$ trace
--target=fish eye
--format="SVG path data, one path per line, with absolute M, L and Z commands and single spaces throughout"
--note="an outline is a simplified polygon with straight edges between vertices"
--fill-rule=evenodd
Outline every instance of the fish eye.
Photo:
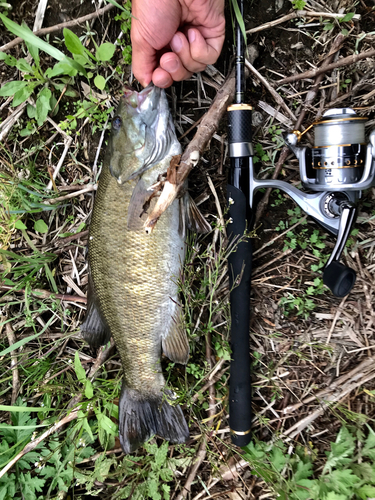
M 115 116 L 112 123 L 112 126 L 114 130 L 118 130 L 120 129 L 122 125 L 122 121 L 120 117 L 119 116 Z

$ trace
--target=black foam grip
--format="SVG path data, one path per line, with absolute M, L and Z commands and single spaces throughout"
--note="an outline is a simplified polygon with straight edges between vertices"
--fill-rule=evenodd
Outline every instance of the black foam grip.
M 333 261 L 330 265 L 325 268 L 323 274 L 323 281 L 326 286 L 330 288 L 332 292 L 335 296 L 340 298 L 344 297 L 349 294 L 354 286 L 356 279 L 356 272 L 352 269 L 348 267 L 337 261 Z
M 228 263 L 230 294 L 231 322 L 231 343 L 232 357 L 230 371 L 229 410 L 229 418 L 232 442 L 239 446 L 245 446 L 250 442 L 251 412 L 251 386 L 249 332 L 251 273 L 252 253 L 250 240 L 246 238 L 239 242 L 236 250 L 229 255 Z M 242 238 L 248 226 L 246 218 L 247 210 L 247 201 L 245 195 L 238 189 L 228 184 L 227 189 L 227 198 L 232 200 L 229 204 L 229 221 L 227 229 L 230 240 Z
M 228 114 L 228 140 L 230 144 L 236 143 L 251 142 L 252 136 L 252 113 L 250 109 L 238 110 L 229 110 L 227 114 Z

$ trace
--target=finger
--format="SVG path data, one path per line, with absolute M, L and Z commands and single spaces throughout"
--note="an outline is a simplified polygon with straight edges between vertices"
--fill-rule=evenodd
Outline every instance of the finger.
M 171 75 L 166 71 L 160 67 L 154 70 L 152 77 L 152 80 L 155 86 L 162 88 L 166 88 L 170 87 L 173 83 L 173 79 Z
M 206 40 L 198 29 L 189 28 L 188 31 L 188 38 L 190 46 L 190 50 L 191 58 L 195 61 L 202 64 L 214 64 L 217 60 L 220 54 L 224 42 L 225 34 L 212 38 L 207 38 Z
M 151 82 L 154 69 L 157 67 L 157 52 L 151 45 L 147 43 L 136 28 L 132 26 L 131 34 L 132 48 L 132 68 L 135 78 L 140 82 L 143 87 L 145 87 Z
M 164 70 L 170 74 L 171 78 L 175 81 L 181 81 L 187 79 L 191 77 L 193 72 L 185 68 L 180 59 L 178 55 L 172 52 L 168 52 L 163 55 L 160 60 L 160 67 Z
M 191 73 L 203 71 L 207 65 L 196 61 L 192 58 L 189 43 L 185 35 L 181 32 L 177 32 L 171 40 L 170 45 L 174 53 L 178 55 L 178 58 L 186 70 Z

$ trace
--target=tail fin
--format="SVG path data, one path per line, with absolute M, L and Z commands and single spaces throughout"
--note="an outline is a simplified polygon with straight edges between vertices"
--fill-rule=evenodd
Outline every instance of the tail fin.
M 172 443 L 183 443 L 189 438 L 189 431 L 180 406 L 171 406 L 165 396 L 172 396 L 172 392 L 167 390 L 162 393 L 153 395 L 143 394 L 141 392 L 127 388 L 123 384 L 119 404 L 119 435 L 121 444 L 125 453 L 132 453 L 142 444 L 155 434 L 167 440 Z

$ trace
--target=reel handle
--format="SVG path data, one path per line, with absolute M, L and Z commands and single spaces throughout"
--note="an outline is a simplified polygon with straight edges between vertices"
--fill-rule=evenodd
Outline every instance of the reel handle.
M 355 271 L 339 262 L 339 260 L 343 251 L 348 238 L 350 234 L 351 228 L 355 219 L 357 210 L 356 207 L 346 200 L 341 201 L 336 199 L 335 202 L 336 208 L 340 215 L 340 221 L 336 244 L 323 272 L 323 282 L 332 292 L 335 296 L 341 298 L 346 296 L 352 289 L 356 280 L 356 275 Z

